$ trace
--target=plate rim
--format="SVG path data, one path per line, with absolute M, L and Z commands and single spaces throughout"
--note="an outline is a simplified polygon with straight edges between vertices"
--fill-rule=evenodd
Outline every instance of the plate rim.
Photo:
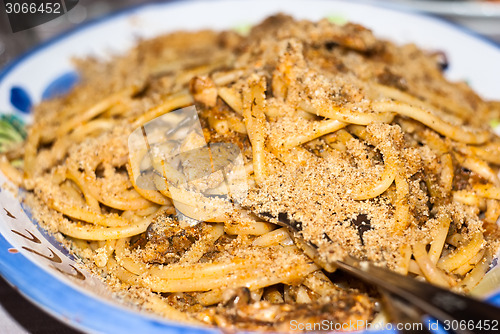
M 52 37 L 23 52 L 19 55 L 5 64 L 0 71 L 0 82 L 17 66 L 25 59 L 60 41 L 70 37 L 81 30 L 87 29 L 99 23 L 113 18 L 132 13 L 137 10 L 152 6 L 169 6 L 177 4 L 187 3 L 206 2 L 202 0 L 156 0 L 146 3 L 141 3 L 126 7 L 110 13 L 102 15 L 77 25 L 69 29 L 59 33 Z M 480 40 L 500 50 L 500 43 L 467 27 L 441 17 L 436 14 L 408 6 L 403 6 L 397 3 L 379 2 L 360 0 L 333 0 L 340 2 L 353 3 L 369 7 L 369 6 L 383 8 L 395 12 L 401 12 L 432 20 L 458 30 L 470 36 Z M 304 2 L 307 0 L 298 0 Z M 248 2 L 250 0 L 242 0 Z
M 446 0 L 435 0 L 431 1 L 427 0 L 399 0 L 392 3 L 387 3 L 390 5 L 394 4 L 398 7 L 408 7 L 412 9 L 423 13 L 460 18 L 500 18 L 500 4 L 497 4 L 485 1 L 469 0 L 454 1 Z M 452 11 L 444 9 L 451 6 L 453 6 L 456 10 Z M 484 14 L 488 10 L 493 10 L 493 14 Z
M 117 330 L 121 333 L 136 333 L 139 328 L 149 334 L 164 333 L 213 334 L 218 333 L 217 329 L 176 322 L 138 310 L 129 309 L 125 306 L 115 305 L 111 302 L 99 299 L 57 279 L 45 270 L 35 264 L 21 253 L 0 255 L 0 274 L 8 284 L 25 298 L 50 315 L 69 326 L 87 333 L 111 333 Z M 6 252 L 15 247 L 0 233 L 0 252 Z M 89 312 L 95 306 L 102 306 L 106 312 Z M 117 318 L 120 322 L 109 323 L 110 313 L 115 321 Z M 44 288 L 37 287 L 41 280 L 45 283 Z M 82 306 L 88 310 L 82 312 Z M 83 319 L 77 317 L 83 314 Z M 57 292 L 58 298 L 53 297 Z

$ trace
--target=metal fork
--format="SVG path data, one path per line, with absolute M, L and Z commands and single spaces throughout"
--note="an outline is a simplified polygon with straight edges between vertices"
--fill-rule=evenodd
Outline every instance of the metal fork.
M 341 261 L 323 261 L 318 252 L 318 246 L 304 239 L 301 233 L 301 222 L 292 219 L 285 213 L 274 215 L 268 212 L 262 212 L 257 209 L 246 207 L 253 213 L 264 220 L 287 228 L 296 245 L 321 267 L 328 272 L 332 272 L 337 268 L 365 282 L 378 287 L 391 312 L 394 321 L 403 322 L 422 323 L 419 333 L 431 333 L 428 327 L 430 319 L 434 319 L 446 328 L 447 323 L 452 328 L 452 332 L 459 334 L 484 333 L 492 333 L 492 327 L 500 328 L 500 308 L 474 298 L 458 294 L 440 287 L 416 280 L 410 277 L 401 275 L 385 268 L 379 267 L 368 261 L 363 261 L 350 256 Z M 413 330 L 402 330 L 403 333 L 413 333 Z

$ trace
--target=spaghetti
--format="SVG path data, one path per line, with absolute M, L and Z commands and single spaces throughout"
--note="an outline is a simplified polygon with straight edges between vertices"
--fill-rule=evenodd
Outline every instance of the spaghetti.
M 143 306 L 172 319 L 233 328 L 286 330 L 290 319 L 309 321 L 326 319 L 341 323 L 351 320 L 372 320 L 380 310 L 373 304 L 378 295 L 338 273 L 326 273 L 294 245 L 286 229 L 260 220 L 238 207 L 196 225 L 180 225 L 168 188 L 145 189 L 137 185 L 141 158 L 129 152 L 128 137 L 136 129 L 162 115 L 193 104 L 197 105 L 205 139 L 209 143 L 231 142 L 242 151 L 250 188 L 243 204 L 264 212 L 285 213 L 301 223 L 302 235 L 319 246 L 321 256 L 333 260 L 347 253 L 451 289 L 467 292 L 484 276 L 498 247 L 497 219 L 500 214 L 500 181 L 498 177 L 500 140 L 486 124 L 499 114 L 498 103 L 484 101 L 463 83 L 451 83 L 444 78 L 438 54 L 427 53 L 412 45 L 399 46 L 375 38 L 370 31 L 354 23 L 339 26 L 324 20 L 314 23 L 277 14 L 254 27 L 246 37 L 233 32 L 179 32 L 142 42 L 127 54 L 108 62 L 80 59 L 82 81 L 69 95 L 39 104 L 24 147 L 24 164 L 21 170 L 8 164 L 9 153 L 0 162 L 3 173 L 28 191 L 26 199 L 38 220 L 54 233 L 62 233 L 73 251 L 95 272 Z

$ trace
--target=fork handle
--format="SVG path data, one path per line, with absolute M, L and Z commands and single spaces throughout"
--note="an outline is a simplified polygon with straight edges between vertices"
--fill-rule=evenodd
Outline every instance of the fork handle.
M 392 321 L 396 323 L 404 325 L 398 332 L 402 334 L 432 334 L 428 325 L 422 316 L 422 312 L 406 301 L 395 295 L 381 288 L 378 288 L 382 296 L 382 300 L 387 308 Z M 409 326 L 405 325 L 409 324 Z
M 351 263 L 341 262 L 336 263 L 339 268 L 369 283 L 374 284 L 414 305 L 427 314 L 440 321 L 444 328 L 448 327 L 458 334 L 483 333 L 491 333 L 493 328 L 500 329 L 500 308 L 474 298 L 458 294 L 437 286 L 418 281 L 410 277 L 400 275 L 392 271 L 378 267 L 369 262 L 359 261 L 350 259 Z

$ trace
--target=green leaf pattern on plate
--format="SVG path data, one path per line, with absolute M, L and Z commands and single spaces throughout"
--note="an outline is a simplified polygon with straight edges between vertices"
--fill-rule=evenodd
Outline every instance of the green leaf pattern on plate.
M 331 22 L 339 25 L 343 25 L 347 23 L 348 21 L 347 17 L 345 15 L 337 13 L 333 13 L 325 17 Z
M 500 126 L 500 119 L 494 119 L 490 121 L 489 124 L 493 129 L 495 129 Z
M 25 140 L 27 134 L 26 131 L 26 126 L 22 120 L 18 117 L 12 114 L 2 114 L 0 117 L 0 154 L 10 149 L 12 146 Z

